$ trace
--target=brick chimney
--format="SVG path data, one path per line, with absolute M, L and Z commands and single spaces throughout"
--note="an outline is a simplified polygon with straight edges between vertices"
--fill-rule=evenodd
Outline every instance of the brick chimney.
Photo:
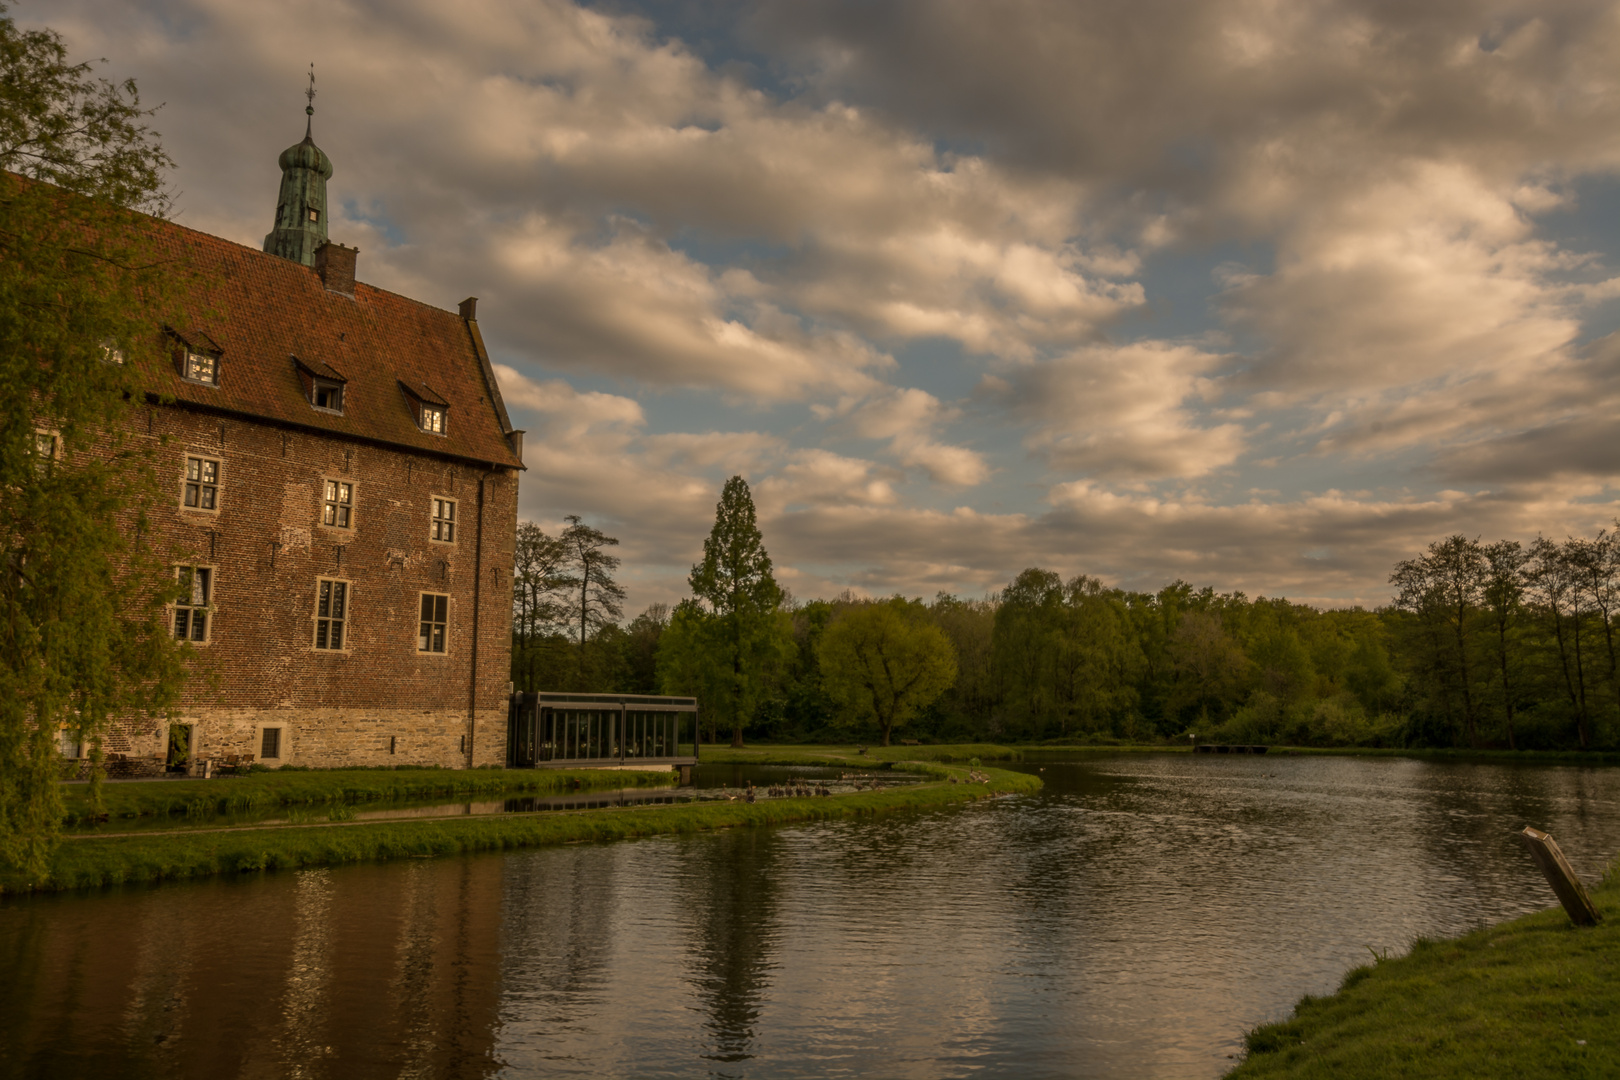
M 354 294 L 358 249 L 327 241 L 317 248 L 314 257 L 314 266 L 328 291 L 333 291 L 352 298 Z
M 468 297 L 461 302 L 459 306 L 459 313 L 464 320 L 472 321 L 476 321 L 476 313 L 477 297 Z

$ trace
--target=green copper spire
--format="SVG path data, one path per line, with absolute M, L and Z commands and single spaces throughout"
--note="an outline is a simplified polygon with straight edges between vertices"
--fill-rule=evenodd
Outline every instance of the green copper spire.
M 315 252 L 327 239 L 327 214 L 326 181 L 334 174 L 331 160 L 313 142 L 311 131 L 315 90 L 312 63 L 306 105 L 306 135 L 302 141 L 284 151 L 278 160 L 282 175 L 274 229 L 265 238 L 263 251 L 312 267 Z

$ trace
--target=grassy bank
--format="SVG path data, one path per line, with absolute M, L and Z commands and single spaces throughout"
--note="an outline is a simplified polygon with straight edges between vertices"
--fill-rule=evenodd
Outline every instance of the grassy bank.
M 1605 919 L 1595 928 L 1573 928 L 1562 909 L 1553 909 L 1443 941 L 1418 941 L 1407 956 L 1380 961 L 1348 972 L 1337 994 L 1302 999 L 1289 1020 L 1257 1028 L 1248 1036 L 1248 1058 L 1227 1076 L 1229 1080 L 1271 1077 L 1308 1078 L 1614 1077 L 1620 1057 L 1620 867 L 1619 863 L 1592 894 Z
M 1545 764 L 1620 765 L 1620 751 L 1542 750 L 1477 750 L 1462 748 L 1429 749 L 1407 748 L 1339 747 L 1297 747 L 1275 746 L 1268 752 L 1274 754 L 1342 756 L 1395 757 L 1435 761 L 1461 761 Z
M 983 762 L 1020 760 L 1020 751 L 1015 748 L 993 744 L 950 744 L 919 746 L 867 746 L 863 755 L 855 745 L 754 745 L 736 748 L 706 745 L 701 747 L 701 764 L 761 764 L 815 767 L 823 766 L 840 767 L 885 768 L 904 761 L 967 762 L 976 758 Z
M 58 847 L 47 881 L 34 881 L 15 874 L 0 874 L 0 893 L 57 891 L 228 874 L 511 849 L 551 844 L 625 839 L 663 834 L 862 817 L 891 812 L 936 809 L 1006 793 L 1036 791 L 1041 781 L 1024 774 L 986 768 L 989 784 L 928 782 L 884 791 L 815 798 L 775 799 L 755 803 L 709 802 L 664 806 L 397 822 L 259 828 L 176 835 L 111 837 L 71 841 Z M 900 766 L 929 776 L 964 779 L 968 770 L 925 763 Z
M 456 770 L 434 769 L 387 770 L 335 770 L 253 773 L 246 776 L 205 780 L 161 780 L 106 784 L 103 789 L 103 802 L 110 819 L 181 815 L 195 818 L 288 806 L 353 803 L 509 793 L 547 793 L 577 790 L 667 785 L 674 782 L 673 773 L 608 770 Z M 93 818 L 88 785 L 69 785 L 63 790 L 67 821 L 70 825 Z

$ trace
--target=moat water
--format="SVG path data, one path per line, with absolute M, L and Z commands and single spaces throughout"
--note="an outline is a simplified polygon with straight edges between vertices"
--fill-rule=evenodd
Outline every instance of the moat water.
M 0 902 L 0 1076 L 11 1077 L 744 1077 L 1216 1077 L 1234 1062 L 1245 1028 L 1285 1014 L 1300 994 L 1331 992 L 1347 969 L 1381 952 L 1551 905 L 1553 897 L 1513 834 L 1527 823 L 1552 831 L 1581 875 L 1594 881 L 1620 849 L 1620 769 L 1345 758 L 1119 755 L 1040 765 L 1044 792 L 961 809 L 884 818 L 243 877 Z M 706 784 L 747 782 L 750 773 L 710 768 Z

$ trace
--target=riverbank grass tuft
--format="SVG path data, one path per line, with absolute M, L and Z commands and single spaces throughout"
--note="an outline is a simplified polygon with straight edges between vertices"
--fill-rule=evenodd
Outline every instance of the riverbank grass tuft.
M 1290 1019 L 1256 1028 L 1247 1036 L 1247 1059 L 1227 1075 L 1228 1080 L 1260 1078 L 1409 1078 L 1548 1077 L 1614 1077 L 1620 1057 L 1620 866 L 1618 862 L 1592 896 L 1605 920 L 1594 928 L 1575 928 L 1561 909 L 1555 908 L 1447 940 L 1417 942 L 1405 957 L 1382 959 L 1349 972 L 1335 995 L 1302 998 Z

